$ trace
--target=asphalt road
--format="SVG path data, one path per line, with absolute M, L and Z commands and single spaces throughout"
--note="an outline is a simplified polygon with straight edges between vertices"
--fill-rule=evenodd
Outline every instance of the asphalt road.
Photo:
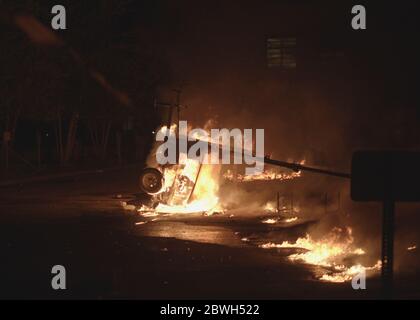
M 260 223 L 255 218 L 225 215 L 210 216 L 192 215 L 159 216 L 146 218 L 122 208 L 120 202 L 134 198 L 138 191 L 137 184 L 138 169 L 132 168 L 126 170 L 63 178 L 59 180 L 4 188 L 0 189 L 0 299 L 51 299 L 220 299 L 298 299 L 365 299 L 379 297 L 379 278 L 369 279 L 368 290 L 353 290 L 349 283 L 326 283 L 315 279 L 313 267 L 292 263 L 286 259 L 287 252 L 276 250 L 263 250 L 254 245 L 240 240 L 245 236 L 259 235 L 262 240 L 266 234 L 277 234 L 282 238 L 304 234 L 311 221 L 288 227 L 274 228 Z M 52 290 L 51 285 L 51 268 L 55 265 L 62 265 L 66 268 L 67 290 Z M 405 283 L 399 297 L 419 298 L 418 281 L 409 278 L 400 280 Z

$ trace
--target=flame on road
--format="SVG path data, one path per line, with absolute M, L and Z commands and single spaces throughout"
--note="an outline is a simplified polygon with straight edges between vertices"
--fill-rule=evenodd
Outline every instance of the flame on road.
M 293 243 L 286 241 L 280 244 L 276 244 L 271 242 L 260 245 L 260 247 L 265 249 L 276 248 L 286 248 L 301 249 L 305 251 L 294 253 L 287 257 L 292 261 L 297 262 L 299 261 L 308 264 L 327 268 L 333 271 L 325 273 L 318 279 L 333 282 L 343 282 L 351 280 L 353 276 L 363 270 L 373 271 L 380 269 L 380 261 L 371 267 L 365 267 L 359 264 L 347 266 L 343 262 L 346 258 L 363 255 L 367 252 L 360 248 L 354 248 L 353 244 L 354 240 L 351 228 L 334 228 L 327 236 L 319 240 L 314 240 L 308 233 L 305 237 L 299 238 Z

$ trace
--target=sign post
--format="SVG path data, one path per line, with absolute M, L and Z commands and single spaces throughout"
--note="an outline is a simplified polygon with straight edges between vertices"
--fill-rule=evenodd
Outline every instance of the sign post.
M 392 298 L 393 292 L 393 266 L 394 256 L 395 202 L 401 201 L 408 202 L 420 202 L 420 190 L 417 185 L 420 180 L 420 152 L 404 151 L 358 151 L 353 154 L 352 162 L 351 181 L 351 198 L 355 201 L 379 201 L 383 203 L 382 231 L 382 279 L 383 293 L 385 298 Z
M 382 278 L 383 284 L 384 294 L 386 298 L 391 298 L 393 290 L 393 264 L 394 256 L 393 252 L 394 234 L 394 224 L 395 216 L 394 209 L 395 205 L 394 201 L 390 200 L 390 201 L 387 200 L 383 202 L 382 235 L 382 255 L 381 259 L 382 263 Z

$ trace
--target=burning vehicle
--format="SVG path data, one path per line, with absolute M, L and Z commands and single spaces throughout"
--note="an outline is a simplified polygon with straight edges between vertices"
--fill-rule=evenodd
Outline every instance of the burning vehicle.
M 282 172 L 270 169 L 251 175 L 244 175 L 237 172 L 238 166 L 234 165 L 233 171 L 225 164 L 201 161 L 204 156 L 200 154 L 196 157 L 191 157 L 176 148 L 176 163 L 160 165 L 157 160 L 158 150 L 162 144 L 157 137 L 148 157 L 147 164 L 140 175 L 139 181 L 141 190 L 148 195 L 148 203 L 144 203 L 143 210 L 151 209 L 161 213 L 211 213 L 224 211 L 219 202 L 218 192 L 221 179 L 233 183 L 250 182 L 255 181 L 288 180 L 300 177 L 301 171 L 295 169 Z M 213 147 L 220 151 L 216 157 L 228 155 L 241 156 L 247 149 L 241 146 L 239 150 L 230 148 L 230 137 L 225 140 L 219 141 L 219 135 L 216 140 L 211 137 L 196 137 L 193 133 L 192 140 L 186 141 L 187 149 L 192 148 L 193 144 L 197 142 Z M 173 125 L 160 126 L 155 135 L 160 137 L 170 128 L 170 132 L 178 132 L 179 141 L 187 132 L 180 134 L 181 129 Z M 253 157 L 255 161 L 267 162 L 271 160 L 267 157 L 262 158 Z
M 212 213 L 222 209 L 218 206 L 219 200 L 217 195 L 218 187 L 218 180 L 221 166 L 205 164 L 196 159 L 187 159 L 181 162 L 179 161 L 175 164 L 170 164 L 160 165 L 156 159 L 156 153 L 161 143 L 155 140 L 154 144 L 149 154 L 147 161 L 147 166 L 142 171 L 139 178 L 140 189 L 147 195 L 146 200 L 140 210 L 148 211 L 152 209 L 157 212 L 162 213 Z M 166 130 L 167 126 L 161 126 L 160 131 Z M 184 154 L 177 154 L 178 161 Z M 172 124 L 171 129 L 176 127 Z

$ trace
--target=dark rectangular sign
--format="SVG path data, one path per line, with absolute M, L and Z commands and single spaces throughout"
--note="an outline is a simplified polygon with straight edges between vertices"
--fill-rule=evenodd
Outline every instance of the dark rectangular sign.
M 420 201 L 420 152 L 408 151 L 358 151 L 353 154 L 351 173 L 351 198 L 355 201 L 381 201 L 385 200 L 400 201 Z

